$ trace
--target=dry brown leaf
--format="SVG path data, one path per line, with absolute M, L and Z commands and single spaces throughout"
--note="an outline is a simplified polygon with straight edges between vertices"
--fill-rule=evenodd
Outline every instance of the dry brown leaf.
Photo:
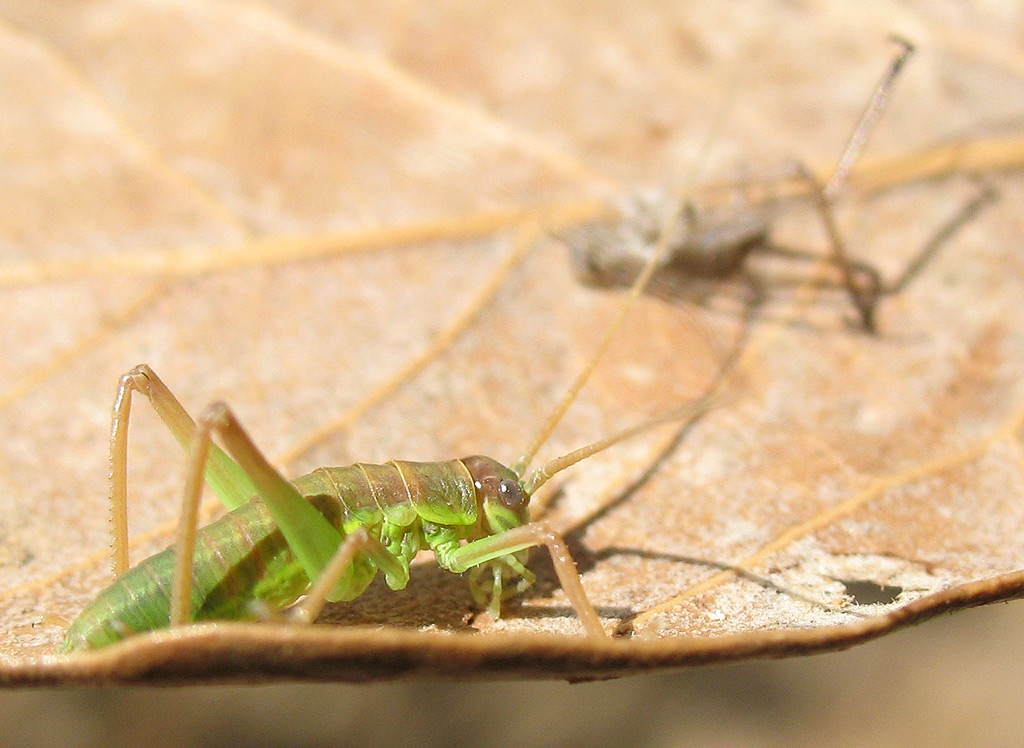
M 315 628 L 217 624 L 135 640 L 94 656 L 50 658 L 67 622 L 108 582 L 106 468 L 109 409 L 118 376 L 138 362 L 150 362 L 193 412 L 216 398 L 229 401 L 266 452 L 293 475 L 323 464 L 488 454 L 506 461 L 516 456 L 593 350 L 622 296 L 578 285 L 560 243 L 545 240 L 514 266 L 525 215 L 539 214 L 550 228 L 596 215 L 602 198 L 638 185 L 680 183 L 732 87 L 737 97 L 701 168 L 710 177 L 834 159 L 889 53 L 884 36 L 896 30 L 920 44 L 872 149 L 902 157 L 881 182 L 899 182 L 919 162 L 905 156 L 954 135 L 988 160 L 973 167 L 1020 165 L 1020 136 L 981 143 L 984 124 L 1019 115 L 1021 20 L 991 17 L 943 18 L 883 3 L 848 17 L 843 3 L 749 9 L 715 3 L 594 5 L 584 12 L 563 4 L 406 4 L 96 2 L 0 4 L 0 88 L 3 92 L 0 263 L 7 354 L 0 363 L 0 626 L 0 682 L 299 678 L 366 679 L 430 672 L 594 678 L 702 662 L 844 647 L 941 611 L 1019 595 L 1024 564 L 1024 407 L 1020 179 L 998 177 L 1001 201 L 959 231 L 907 293 L 885 303 L 877 339 L 851 330 L 847 302 L 836 293 L 770 288 L 776 303 L 750 328 L 736 311 L 696 312 L 684 303 L 644 299 L 541 457 L 560 454 L 700 393 L 737 339 L 743 359 L 726 401 L 684 434 L 663 426 L 565 472 L 547 515 L 570 539 L 589 595 L 609 625 L 632 621 L 634 637 L 600 645 L 583 639 L 542 553 L 534 554 L 541 583 L 499 622 L 476 614 L 463 580 L 422 564 L 401 594 L 376 585 L 355 604 L 333 606 Z M 958 175 L 840 206 L 852 251 L 892 276 L 978 186 Z M 136 560 L 171 542 L 183 458 L 143 404 L 132 423 L 131 522 Z M 821 251 L 814 215 L 803 210 L 779 228 L 782 240 Z

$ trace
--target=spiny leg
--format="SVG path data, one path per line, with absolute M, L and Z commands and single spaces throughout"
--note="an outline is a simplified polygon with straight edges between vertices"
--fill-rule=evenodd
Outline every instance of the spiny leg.
M 264 502 L 309 579 L 319 579 L 342 543 L 342 535 L 290 483 L 273 468 L 242 428 L 229 408 L 224 403 L 214 403 L 200 416 L 190 448 L 187 462 L 183 503 L 178 532 L 170 618 L 172 626 L 186 623 L 190 618 L 190 604 L 194 548 L 197 529 L 197 514 L 202 492 L 204 470 L 214 454 L 213 435 L 218 435 L 227 452 L 254 487 L 254 491 Z
M 545 522 L 535 522 L 520 526 L 498 534 L 471 542 L 452 551 L 444 561 L 445 568 L 460 573 L 491 560 L 539 545 L 546 546 L 551 556 L 554 568 L 562 588 L 581 621 L 589 636 L 603 639 L 607 636 L 597 614 L 585 593 L 574 561 L 562 537 Z
M 109 464 L 111 525 L 113 537 L 113 566 L 115 575 L 123 574 L 129 568 L 127 513 L 127 467 L 128 431 L 133 391 L 145 395 L 155 411 L 184 450 L 188 450 L 196 427 L 194 421 L 177 399 L 149 366 L 144 364 L 136 367 L 121 377 L 113 408 Z M 205 476 L 219 499 L 229 510 L 244 503 L 255 494 L 255 487 L 239 466 L 215 446 L 206 465 Z

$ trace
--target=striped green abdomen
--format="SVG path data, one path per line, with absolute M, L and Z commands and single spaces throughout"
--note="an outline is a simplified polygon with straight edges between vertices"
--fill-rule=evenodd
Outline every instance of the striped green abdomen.
M 361 464 L 338 468 L 323 468 L 293 481 L 298 492 L 315 504 L 344 536 L 361 526 L 381 540 L 382 527 L 407 528 L 410 541 L 395 550 L 407 565 L 420 547 L 420 518 L 441 525 L 467 528 L 478 519 L 472 477 L 460 460 L 436 463 L 393 462 L 383 465 Z M 251 604 L 258 599 L 275 609 L 289 605 L 308 590 L 309 581 L 263 502 L 254 499 L 197 532 L 191 596 L 192 620 L 250 620 L 258 617 Z M 122 575 L 86 607 L 67 632 L 61 651 L 98 647 L 110 644 L 136 633 L 168 627 L 175 554 L 173 547 L 148 559 Z M 339 599 L 353 599 L 362 593 L 375 576 L 376 568 L 367 558 L 358 556 L 339 584 L 346 593 Z
M 263 503 L 254 499 L 201 530 L 197 536 L 191 600 L 194 620 L 254 618 L 248 607 L 255 598 L 276 606 L 288 605 L 304 592 L 309 583 Z M 172 547 L 146 560 L 119 577 L 82 611 L 67 633 L 62 651 L 103 646 L 135 633 L 168 627 L 175 553 Z

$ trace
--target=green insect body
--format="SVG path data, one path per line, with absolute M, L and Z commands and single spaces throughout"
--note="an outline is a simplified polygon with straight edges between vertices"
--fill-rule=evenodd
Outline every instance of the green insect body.
M 295 487 L 344 538 L 361 528 L 388 549 L 383 564 L 364 554 L 357 554 L 339 579 L 329 600 L 350 600 L 360 596 L 380 570 L 391 589 L 403 589 L 409 581 L 409 565 L 420 549 L 432 550 L 439 565 L 449 571 L 463 572 L 456 551 L 464 542 L 489 537 L 527 523 L 528 496 L 516 475 L 493 459 L 477 456 L 444 462 L 424 463 L 395 461 L 384 465 L 360 464 L 337 468 L 321 468 L 292 482 Z M 293 603 L 310 588 L 311 581 L 261 498 L 254 498 L 197 532 L 190 599 L 192 620 L 250 620 L 258 618 L 258 603 L 279 609 Z M 106 646 L 135 633 L 168 627 L 175 552 L 174 547 L 153 556 L 121 576 L 86 607 L 68 631 L 61 650 L 68 651 Z M 534 579 L 514 552 L 485 562 L 492 570 L 490 586 L 473 584 L 474 597 L 480 600 L 489 589 L 492 609 L 501 603 L 505 578 L 520 577 L 514 591 L 525 589 Z

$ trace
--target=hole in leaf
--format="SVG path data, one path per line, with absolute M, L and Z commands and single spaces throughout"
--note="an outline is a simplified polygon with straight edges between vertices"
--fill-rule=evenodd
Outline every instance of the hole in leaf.
M 856 605 L 865 605 L 888 604 L 893 603 L 903 591 L 902 587 L 898 586 L 882 584 L 869 580 L 844 580 L 840 579 L 839 582 L 844 585 L 845 591 L 853 600 Z

